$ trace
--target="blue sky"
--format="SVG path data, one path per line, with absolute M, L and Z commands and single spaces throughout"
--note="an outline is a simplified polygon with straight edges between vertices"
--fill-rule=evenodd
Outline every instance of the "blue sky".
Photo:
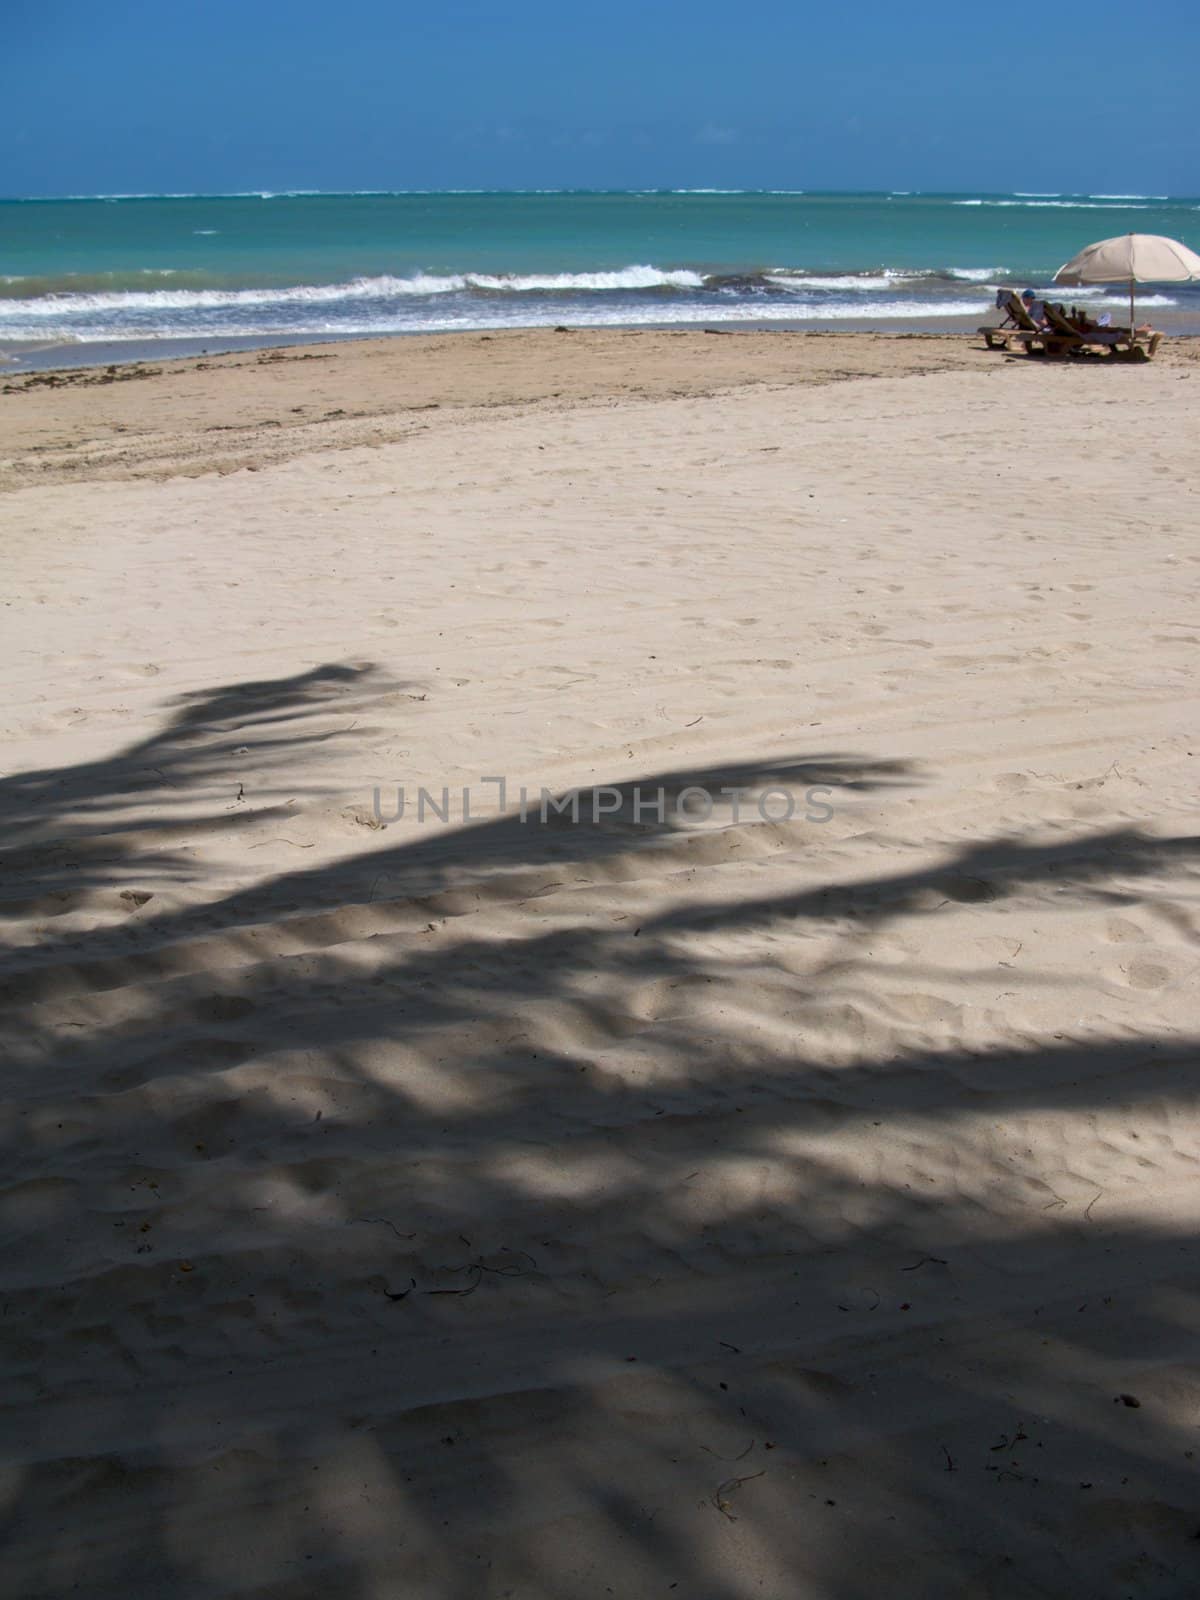
M 1184 194 L 1200 192 L 1200 161 L 1192 132 L 1200 23 L 1197 0 L 1103 1 L 1059 13 L 1009 5 L 881 0 L 736 4 L 729 0 L 581 5 L 564 0 L 427 0 L 419 8 L 398 0 L 201 0 L 182 6 L 155 0 L 0 0 L 5 58 L 0 193 L 10 195 L 305 188 L 576 187 L 687 186 L 1121 191 Z

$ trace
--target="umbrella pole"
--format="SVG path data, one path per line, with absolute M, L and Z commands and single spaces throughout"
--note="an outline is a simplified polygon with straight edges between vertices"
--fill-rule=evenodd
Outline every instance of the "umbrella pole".
M 1135 281 L 1131 276 L 1130 283 L 1130 335 L 1132 337 L 1136 330 L 1136 326 L 1134 318 Z

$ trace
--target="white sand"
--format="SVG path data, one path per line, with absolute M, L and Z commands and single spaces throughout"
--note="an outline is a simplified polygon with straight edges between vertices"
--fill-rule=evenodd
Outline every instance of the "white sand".
M 258 470 L 210 474 L 187 374 L 110 389 L 0 396 L 16 438 L 3 515 L 6 680 L 3 1275 L 6 1595 L 534 1600 L 1187 1595 L 1200 1573 L 1197 1033 L 1197 364 L 1180 356 L 1138 370 L 1004 360 L 960 345 L 941 371 L 814 386 L 782 380 L 672 399 L 612 391 L 556 400 L 542 370 L 479 405 L 295 453 L 269 424 L 304 401 L 305 367 L 240 362 L 205 377 L 263 442 Z M 687 786 L 792 791 L 794 820 L 633 816 L 634 795 Z M 497 820 L 486 774 L 584 793 L 582 822 Z M 415 790 L 467 785 L 480 820 L 415 818 Z M 620 812 L 588 820 L 594 786 L 622 786 Z M 833 817 L 808 822 L 818 784 Z

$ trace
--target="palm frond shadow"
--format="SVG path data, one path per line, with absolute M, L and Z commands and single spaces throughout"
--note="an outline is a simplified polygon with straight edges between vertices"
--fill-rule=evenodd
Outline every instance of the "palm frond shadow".
M 187 859 L 162 839 L 178 832 L 183 821 L 195 837 L 221 833 L 253 816 L 262 821 L 287 812 L 272 778 L 285 780 L 297 757 L 322 744 L 334 749 L 345 736 L 340 729 L 319 728 L 332 713 L 364 712 L 375 698 L 396 688 L 371 665 L 328 664 L 285 679 L 237 683 L 211 693 L 182 694 L 170 702 L 172 711 L 162 729 L 109 756 L 70 767 L 15 773 L 0 778 L 0 919 L 57 914 L 87 905 L 90 892 L 113 887 L 141 868 L 152 867 L 159 878 L 188 875 Z M 237 775 L 250 757 L 262 777 L 261 800 L 237 810 Z

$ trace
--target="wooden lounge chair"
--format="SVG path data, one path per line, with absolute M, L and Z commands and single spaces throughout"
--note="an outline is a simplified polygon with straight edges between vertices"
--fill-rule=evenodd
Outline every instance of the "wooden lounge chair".
M 1163 335 L 1156 331 L 1147 333 L 1125 327 L 1101 327 L 1089 324 L 1078 310 L 1069 315 L 1064 305 L 1047 303 L 1043 309 L 1053 334 L 1065 341 L 1063 349 L 1052 352 L 1077 354 L 1096 349 L 1107 349 L 1115 359 L 1147 360 L 1153 358 Z
M 1030 336 L 1040 341 L 1041 331 L 1029 313 L 1019 294 L 1013 289 L 998 298 L 997 304 L 1004 314 L 1004 321 L 993 327 L 983 327 L 978 330 L 989 349 L 1006 350 L 1011 339 L 1023 336 L 1027 346 Z

